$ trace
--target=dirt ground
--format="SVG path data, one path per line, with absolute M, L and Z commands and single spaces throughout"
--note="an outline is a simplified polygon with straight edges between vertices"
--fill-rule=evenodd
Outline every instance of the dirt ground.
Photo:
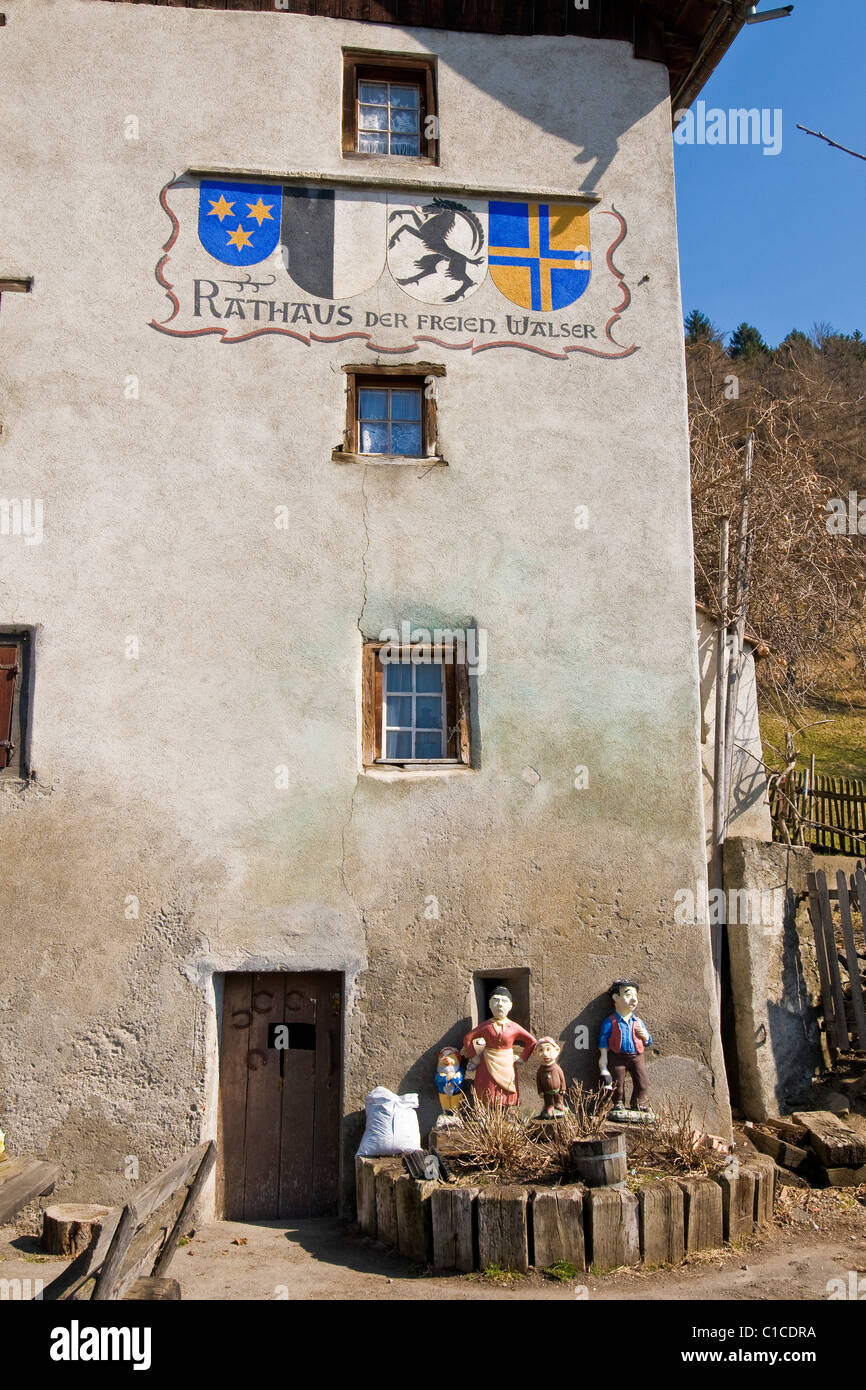
M 598 1278 L 587 1275 L 563 1285 L 535 1273 L 500 1284 L 479 1275 L 439 1275 L 421 1269 L 336 1220 L 246 1224 L 218 1221 L 201 1226 L 177 1253 L 170 1273 L 180 1281 L 184 1300 L 422 1300 L 437 1299 L 664 1300 L 827 1300 L 829 1280 L 842 1278 L 847 1289 L 851 1270 L 862 1280 L 866 1274 L 866 1188 L 816 1191 L 783 1189 L 778 1196 L 776 1226 L 738 1246 L 691 1257 L 684 1265 L 653 1271 L 627 1268 Z M 46 1285 L 67 1263 L 40 1255 L 37 1238 L 10 1226 L 0 1228 L 0 1279 L 42 1279 Z

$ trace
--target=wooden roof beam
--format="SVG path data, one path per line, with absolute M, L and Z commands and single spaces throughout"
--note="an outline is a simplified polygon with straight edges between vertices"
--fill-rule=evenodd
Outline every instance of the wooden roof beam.
M 675 78 L 672 72 L 671 91 L 672 114 L 678 110 L 687 108 L 695 98 L 744 26 L 749 0 L 716 0 L 717 11 L 690 65 L 682 77 Z

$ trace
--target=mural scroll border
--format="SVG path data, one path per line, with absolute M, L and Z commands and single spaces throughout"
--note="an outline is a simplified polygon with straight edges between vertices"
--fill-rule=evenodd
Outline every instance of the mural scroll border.
M 398 346 L 376 344 L 374 334 L 362 331 L 328 335 L 314 333 L 304 334 L 279 326 L 266 326 L 235 335 L 221 327 L 211 326 L 185 330 L 168 327 L 181 310 L 174 286 L 163 274 L 180 231 L 179 221 L 168 201 L 168 192 L 181 181 L 174 173 L 160 192 L 160 204 L 171 223 L 171 232 L 154 269 L 155 278 L 174 307 L 165 320 L 150 319 L 148 326 L 167 336 L 184 339 L 218 335 L 219 344 L 232 345 L 263 336 L 287 336 L 311 347 L 314 342 L 334 343 L 352 340 L 360 341 L 371 354 L 405 355 L 419 350 L 421 343 L 430 343 L 450 351 L 469 351 L 471 355 L 493 349 L 514 348 L 555 360 L 567 360 L 571 354 L 578 353 L 605 360 L 622 360 L 641 350 L 636 343 L 626 347 L 616 341 L 612 332 L 631 304 L 631 293 L 621 272 L 614 263 L 613 256 L 625 239 L 628 229 L 625 217 L 612 204 L 610 209 L 598 209 L 602 215 L 615 217 L 620 231 L 606 253 L 606 263 L 623 295 L 620 303 L 615 307 L 604 328 L 605 338 L 618 350 L 613 353 L 582 345 L 571 345 L 556 352 L 518 339 L 502 339 L 478 343 L 473 337 L 465 342 L 449 342 L 424 333 L 413 334 L 408 343 Z

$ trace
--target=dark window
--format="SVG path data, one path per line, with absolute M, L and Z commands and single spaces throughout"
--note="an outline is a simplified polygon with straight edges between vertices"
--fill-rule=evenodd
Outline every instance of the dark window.
M 491 1017 L 489 1000 L 498 985 L 505 985 L 512 994 L 513 1004 L 508 1018 L 531 1032 L 530 1007 L 530 971 L 526 968 L 505 967 L 500 969 L 481 970 L 474 973 L 473 1028 Z
M 269 1049 L 288 1050 L 302 1050 L 315 1051 L 316 1045 L 316 1025 L 311 1023 L 285 1022 L 281 1023 L 269 1023 L 267 1044 Z
M 0 776 L 17 778 L 28 776 L 27 744 L 30 695 L 29 690 L 32 635 L 29 631 L 0 631 Z

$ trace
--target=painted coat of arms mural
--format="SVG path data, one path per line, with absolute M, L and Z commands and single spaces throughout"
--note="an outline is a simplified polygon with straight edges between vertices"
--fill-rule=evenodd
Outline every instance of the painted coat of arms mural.
M 631 295 L 612 257 L 627 233 L 621 212 L 577 202 L 465 197 L 447 190 L 417 195 L 359 187 L 281 183 L 233 178 L 183 176 L 165 185 L 160 200 L 173 228 L 155 273 L 173 309 L 151 326 L 166 334 L 185 337 L 218 334 L 221 342 L 232 343 L 273 332 L 308 343 L 362 339 L 370 350 L 410 350 L 423 341 L 475 352 L 494 347 L 519 347 L 562 359 L 575 352 L 620 359 L 638 349 L 614 335 Z

